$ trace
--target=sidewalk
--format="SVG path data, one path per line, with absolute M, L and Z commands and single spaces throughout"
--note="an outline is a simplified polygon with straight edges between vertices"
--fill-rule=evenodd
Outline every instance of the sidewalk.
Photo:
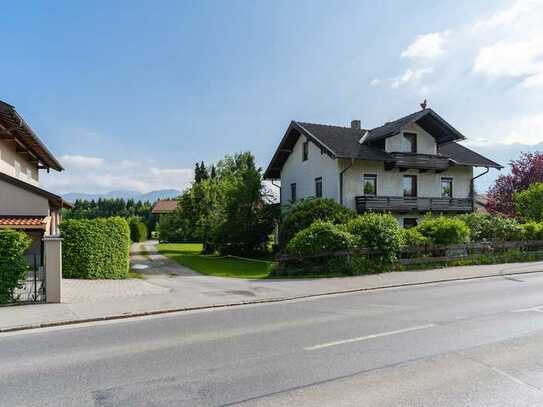
M 5 307 L 0 307 L 0 332 L 14 330 L 106 319 L 120 318 L 166 312 L 284 300 L 345 292 L 352 292 L 446 281 L 538 272 L 543 272 L 543 262 L 458 267 L 421 271 L 395 272 L 364 276 L 322 279 L 276 280 L 250 280 L 204 276 L 181 267 L 153 251 L 154 247 L 148 244 L 144 246 L 150 254 L 141 258 L 135 257 L 134 261 L 148 266 L 143 280 L 97 281 L 63 280 L 63 303 Z M 169 270 L 166 275 L 162 270 Z

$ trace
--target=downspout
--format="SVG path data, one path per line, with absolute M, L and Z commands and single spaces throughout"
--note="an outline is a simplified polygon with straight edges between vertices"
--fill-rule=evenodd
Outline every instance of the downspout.
M 472 178 L 470 182 L 470 196 L 472 199 L 472 208 L 474 212 L 475 210 L 475 194 L 474 181 L 478 178 L 489 173 L 490 169 L 489 167 L 485 167 L 486 169 L 485 171 Z
M 343 176 L 346 171 L 352 167 L 354 163 L 354 159 L 352 157 L 350 165 L 343 169 L 340 173 L 340 203 L 343 207 L 343 186 L 344 182 L 343 181 L 344 177 Z

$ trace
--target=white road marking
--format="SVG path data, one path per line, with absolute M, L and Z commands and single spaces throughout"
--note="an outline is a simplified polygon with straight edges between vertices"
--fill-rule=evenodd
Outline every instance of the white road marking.
M 534 307 L 520 309 L 510 311 L 516 313 L 527 312 L 534 312 L 543 313 L 543 306 L 536 306 Z
M 416 326 L 398 330 L 380 333 L 364 336 L 358 337 L 342 340 L 326 343 L 304 348 L 304 349 L 309 351 L 350 343 L 368 340 L 377 338 L 399 334 L 419 330 L 435 327 L 435 324 L 428 324 L 424 325 Z

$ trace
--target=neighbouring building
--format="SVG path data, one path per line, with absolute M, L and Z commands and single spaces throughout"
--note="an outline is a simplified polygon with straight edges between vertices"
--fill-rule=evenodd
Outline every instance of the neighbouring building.
M 176 210 L 177 206 L 177 200 L 173 199 L 170 199 L 166 200 L 160 200 L 156 202 L 152 209 L 152 214 L 158 216 L 158 217 L 163 214 L 168 214 L 172 213 Z
M 301 198 L 312 197 L 323 197 L 332 198 L 344 206 L 362 213 L 368 211 L 391 212 L 404 227 L 414 226 L 425 213 L 462 213 L 475 211 L 474 180 L 485 173 L 475 176 L 474 167 L 502 169 L 501 165 L 460 144 L 466 138 L 430 108 L 424 109 L 373 129 L 363 129 L 359 120 L 353 120 L 350 127 L 345 127 L 292 121 L 278 147 L 264 175 L 267 180 L 280 180 L 280 202 L 284 207 Z
M 31 128 L 17 112 L 14 107 L 0 100 L 0 228 L 9 228 L 23 231 L 31 237 L 32 244 L 28 252 L 28 256 L 33 256 L 39 267 L 43 269 L 48 263 L 49 269 L 45 271 L 50 277 L 54 275 L 58 284 L 60 282 L 61 272 L 61 246 L 59 238 L 59 225 L 61 221 L 61 209 L 72 206 L 59 196 L 40 188 L 39 183 L 40 171 L 62 171 L 63 167 L 41 141 Z M 51 281 L 51 289 L 47 299 L 56 303 L 61 293 L 52 292 L 57 289 Z

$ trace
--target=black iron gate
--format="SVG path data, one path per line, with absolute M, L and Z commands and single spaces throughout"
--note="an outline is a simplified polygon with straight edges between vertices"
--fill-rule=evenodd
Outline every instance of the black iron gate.
M 42 260 L 42 256 L 38 254 L 34 254 L 32 255 L 26 255 L 25 258 L 29 266 L 29 269 L 25 278 L 13 292 L 12 301 L 13 304 L 29 303 L 42 303 L 46 300 L 45 277 L 45 268 Z

